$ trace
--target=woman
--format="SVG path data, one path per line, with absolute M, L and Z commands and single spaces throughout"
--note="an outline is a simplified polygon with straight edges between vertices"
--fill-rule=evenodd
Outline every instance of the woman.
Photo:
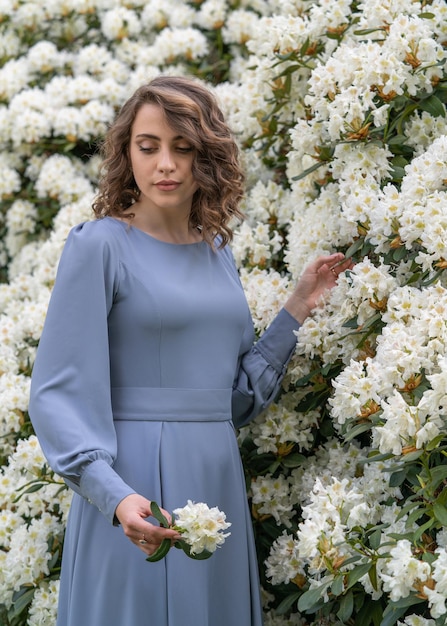
M 234 140 L 212 95 L 200 84 L 187 78 L 159 77 L 139 89 L 122 108 L 104 143 L 104 174 L 94 208 L 97 219 L 77 226 L 71 232 L 64 248 L 33 372 L 30 408 L 31 419 L 50 465 L 75 492 L 66 532 L 60 590 L 58 626 L 261 626 L 262 619 L 256 558 L 241 463 L 234 429 L 258 415 L 275 397 L 296 342 L 295 331 L 312 310 L 323 291 L 334 286 L 338 273 L 350 266 L 341 253 L 319 258 L 309 265 L 284 307 L 256 345 L 249 311 L 227 243 L 231 241 L 230 221 L 241 217 L 238 205 L 242 195 L 243 177 Z M 151 500 L 159 503 L 166 514 L 189 500 L 218 507 L 231 523 L 231 535 L 208 561 L 195 561 L 172 549 L 164 560 L 149 564 L 144 557 L 153 554 L 165 537 L 174 542 L 179 536 L 173 528 L 161 528 L 151 516 Z

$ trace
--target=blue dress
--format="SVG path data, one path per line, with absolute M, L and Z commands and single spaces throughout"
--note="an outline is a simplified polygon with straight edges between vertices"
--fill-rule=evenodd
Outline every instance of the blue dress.
M 257 344 L 248 307 L 229 248 L 214 251 L 204 242 L 183 245 L 163 242 L 112 217 L 81 224 L 71 230 L 63 252 L 33 372 L 29 414 L 49 464 L 75 492 L 66 527 L 57 626 L 261 626 L 262 620 L 257 563 L 243 473 L 235 430 L 253 418 L 274 399 L 295 345 L 296 320 L 283 309 Z M 114 511 L 121 500 L 135 491 L 170 511 L 185 505 L 188 499 L 220 508 L 232 525 L 226 542 L 206 561 L 194 561 L 179 550 L 171 549 L 164 560 L 150 564 L 114 522 Z

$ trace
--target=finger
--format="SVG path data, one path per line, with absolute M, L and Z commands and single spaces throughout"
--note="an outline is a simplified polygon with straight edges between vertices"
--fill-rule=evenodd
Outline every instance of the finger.
M 147 525 L 136 530 L 132 537 L 132 540 L 143 546 L 149 544 L 160 544 L 163 540 L 167 538 L 175 541 L 180 538 L 180 534 L 175 530 L 155 526 L 148 523 Z
M 343 262 L 345 258 L 343 253 L 336 252 L 330 255 L 323 255 L 318 257 L 311 263 L 310 263 L 309 267 L 318 272 L 318 271 L 326 266 L 329 268 Z
M 341 260 L 335 263 L 330 267 L 333 268 L 337 268 L 339 267 L 345 269 L 354 265 L 352 259 L 343 257 Z

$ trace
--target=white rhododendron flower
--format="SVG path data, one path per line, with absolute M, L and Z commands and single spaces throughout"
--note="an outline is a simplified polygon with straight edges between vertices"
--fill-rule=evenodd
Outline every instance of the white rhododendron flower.
M 422 583 L 428 579 L 431 569 L 428 563 L 414 557 L 412 551 L 411 544 L 407 539 L 398 540 L 395 547 L 391 548 L 390 553 L 391 558 L 387 560 L 385 570 L 381 576 L 384 583 L 384 590 L 389 591 L 391 600 L 395 601 L 408 596 L 415 583 Z
M 304 574 L 303 563 L 298 552 L 298 542 L 296 538 L 284 531 L 282 535 L 275 540 L 272 546 L 269 557 L 266 561 L 266 571 L 267 577 L 271 580 L 272 584 L 288 583 L 299 574 Z
M 216 507 L 210 507 L 204 503 L 195 503 L 188 499 L 186 506 L 173 510 L 175 528 L 181 533 L 184 540 L 189 544 L 192 555 L 196 555 L 205 551 L 212 553 L 223 544 L 225 540 L 231 533 L 223 532 L 231 526 L 231 522 L 227 522 L 225 513 L 221 511 Z
M 290 479 L 282 475 L 275 477 L 268 474 L 264 476 L 258 476 L 252 482 L 250 488 L 252 495 L 252 501 L 260 515 L 272 516 L 278 525 L 283 524 L 288 528 L 291 526 L 291 519 L 293 515 L 293 507 L 295 503 L 291 500 L 290 483 Z
M 396 626 L 436 626 L 435 620 L 426 618 L 416 615 L 412 615 L 407 617 L 406 617 L 404 621 L 398 621 Z
M 46 196 L 54 199 L 58 199 L 62 204 L 67 204 L 76 200 L 92 191 L 92 185 L 83 174 L 80 163 L 77 163 L 68 157 L 58 154 L 54 154 L 45 161 L 42 167 L 36 182 L 36 188 L 38 197 L 42 198 Z
M 59 580 L 53 580 L 41 583 L 34 594 L 28 617 L 27 626 L 38 626 L 55 624 L 57 615 L 57 606 L 59 590 Z

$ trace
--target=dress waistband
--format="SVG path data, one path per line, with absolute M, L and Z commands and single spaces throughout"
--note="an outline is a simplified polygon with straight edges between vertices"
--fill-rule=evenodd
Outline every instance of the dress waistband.
M 111 394 L 113 415 L 115 420 L 164 421 L 226 421 L 231 420 L 231 389 L 200 389 L 166 388 L 136 387 L 114 387 Z

